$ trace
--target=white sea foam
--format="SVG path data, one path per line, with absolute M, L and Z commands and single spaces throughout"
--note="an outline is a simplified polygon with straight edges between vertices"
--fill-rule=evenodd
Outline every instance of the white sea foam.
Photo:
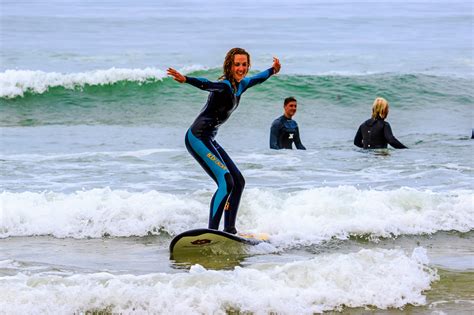
M 1 194 L 0 227 L 0 236 L 4 237 L 17 235 L 52 235 L 58 237 L 73 237 L 77 238 L 90 237 L 100 237 L 104 235 L 120 236 L 143 235 L 150 233 L 158 234 L 163 229 L 172 233 L 185 230 L 207 220 L 206 215 L 202 210 L 202 202 L 198 201 L 199 197 L 173 195 L 154 191 L 143 193 L 133 193 L 119 190 L 113 191 L 109 189 L 95 189 L 87 191 L 78 191 L 72 194 L 55 193 L 51 192 L 37 193 L 28 192 L 20 193 L 11 193 L 5 192 Z
M 118 157 L 131 157 L 140 158 L 156 154 L 162 153 L 177 152 L 183 151 L 179 149 L 163 148 L 155 148 L 153 149 L 149 149 L 130 151 L 110 151 L 88 152 L 71 153 L 51 154 L 53 153 L 45 154 L 0 154 L 0 160 L 29 161 L 44 161 L 66 159 L 84 158 L 102 156 L 106 156 L 115 158 Z
M 466 232 L 474 228 L 473 195 L 468 191 L 441 193 L 404 188 L 391 191 L 359 190 L 351 186 L 341 186 L 310 189 L 289 193 L 280 192 L 276 190 L 248 189 L 244 195 L 238 217 L 238 228 L 242 231 L 269 233 L 274 244 L 282 247 L 298 245 L 315 244 L 333 237 L 346 238 L 350 235 L 369 235 L 386 237 L 392 235 L 432 233 L 442 230 L 453 230 Z M 0 237 L 42 235 L 81 238 L 86 237 L 147 235 L 148 233 L 159 234 L 161 229 L 174 235 L 188 229 L 207 226 L 209 203 L 212 193 L 208 190 L 187 194 L 176 194 L 153 191 L 145 192 L 131 192 L 106 188 L 75 192 L 70 194 L 51 192 L 24 192 L 20 193 L 4 192 L 0 194 Z
M 291 246 L 295 244 L 312 244 L 335 237 L 344 239 L 351 235 L 368 235 L 379 237 L 397 236 L 404 234 L 422 234 L 453 230 L 464 232 L 474 229 L 474 197 L 470 191 L 461 191 L 446 193 L 438 193 L 407 188 L 402 188 L 389 191 L 367 190 L 359 190 L 352 186 L 341 186 L 310 189 L 291 193 L 277 193 L 273 191 L 249 190 L 240 214 L 242 225 L 256 231 L 264 231 L 270 234 L 273 243 L 283 246 Z
M 152 81 L 161 80 L 167 76 L 165 70 L 149 67 L 142 69 L 112 68 L 105 70 L 98 70 L 86 72 L 70 73 L 63 74 L 63 73 L 26 70 L 10 70 L 0 73 L 0 98 L 13 98 L 19 96 L 23 96 L 26 91 L 41 94 L 45 92 L 50 88 L 55 87 L 62 87 L 68 89 L 82 88 L 86 85 L 104 85 L 113 84 L 120 81 L 130 81 L 142 83 L 152 80 Z M 187 73 L 194 71 L 206 69 L 206 68 L 195 65 L 182 68 L 181 71 Z
M 430 288 L 431 282 L 438 279 L 436 272 L 425 265 L 427 258 L 423 249 L 416 249 L 416 253 L 409 257 L 401 250 L 364 250 L 354 253 L 319 256 L 308 260 L 282 264 L 269 263 L 252 265 L 246 268 L 237 267 L 231 271 L 208 270 L 198 265 L 193 266 L 189 272 L 173 274 L 162 273 L 142 275 L 115 275 L 107 273 L 64 275 L 18 273 L 12 276 L 0 277 L 0 309 L 7 314 L 67 314 L 106 309 L 112 312 L 142 314 L 156 313 L 165 314 L 225 314 L 226 309 L 233 309 L 256 314 L 267 314 L 273 312 L 281 314 L 310 314 L 347 307 L 375 306 L 381 309 L 402 307 L 407 304 L 422 305 L 427 302 L 422 292 Z

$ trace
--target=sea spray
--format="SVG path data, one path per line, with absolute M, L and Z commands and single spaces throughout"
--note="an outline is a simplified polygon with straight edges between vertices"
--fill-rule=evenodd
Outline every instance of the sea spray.
M 351 235 L 371 235 L 377 237 L 426 234 L 452 230 L 467 232 L 474 227 L 474 219 L 472 215 L 472 195 L 467 191 L 441 193 L 405 188 L 390 191 L 368 190 L 359 190 L 351 186 L 317 188 L 287 193 L 254 188 L 246 190 L 239 213 L 238 226 L 241 231 L 270 233 L 271 241 L 280 246 L 311 245 L 335 237 L 344 239 Z M 162 193 L 157 191 L 135 192 L 105 188 L 67 193 L 44 192 L 40 193 L 28 192 L 18 193 L 4 192 L 0 194 L 1 212 L 0 237 L 43 235 L 77 238 L 111 236 L 141 236 L 166 232 L 173 235 L 189 229 L 207 226 L 209 201 L 212 195 L 212 191 L 199 191 L 183 194 Z
M 109 309 L 114 312 L 132 312 L 142 314 L 151 312 L 196 314 L 223 313 L 230 309 L 257 314 L 276 312 L 280 314 L 311 314 L 331 310 L 339 310 L 345 307 L 357 307 L 374 306 L 381 309 L 402 307 L 408 304 L 423 305 L 427 301 L 423 294 L 438 277 L 435 270 L 426 266 L 427 259 L 423 249 L 415 249 L 416 253 L 410 258 L 402 250 L 364 249 L 354 253 L 344 254 L 331 254 L 285 264 L 271 263 L 256 264 L 243 268 L 238 267 L 230 271 L 208 270 L 198 265 L 192 266 L 189 272 L 176 274 L 118 275 L 107 273 L 79 274 L 75 275 L 41 273 L 37 274 L 19 273 L 12 276 L 0 277 L 0 308 L 11 314 L 18 314 L 29 311 L 32 306 L 39 313 L 71 313 L 97 309 Z M 0 265 L 4 267 L 15 263 L 10 261 Z

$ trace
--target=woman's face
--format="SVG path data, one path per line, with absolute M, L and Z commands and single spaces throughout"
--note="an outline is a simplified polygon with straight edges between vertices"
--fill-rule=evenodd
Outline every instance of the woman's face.
M 236 54 L 234 57 L 234 61 L 232 67 L 232 74 L 234 78 L 237 82 L 240 82 L 246 75 L 248 71 L 249 67 L 249 65 L 247 55 L 241 54 Z

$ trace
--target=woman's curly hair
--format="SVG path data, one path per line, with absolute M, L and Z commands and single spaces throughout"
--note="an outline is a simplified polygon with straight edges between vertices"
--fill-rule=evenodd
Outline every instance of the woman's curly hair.
M 242 48 L 231 48 L 226 55 L 223 65 L 223 75 L 218 79 L 226 79 L 230 82 L 234 89 L 235 91 L 236 87 L 236 83 L 235 79 L 232 74 L 232 68 L 234 60 L 234 56 L 237 55 L 245 55 L 247 56 L 248 64 L 248 69 L 250 69 L 251 62 L 250 61 L 250 57 L 249 53 Z

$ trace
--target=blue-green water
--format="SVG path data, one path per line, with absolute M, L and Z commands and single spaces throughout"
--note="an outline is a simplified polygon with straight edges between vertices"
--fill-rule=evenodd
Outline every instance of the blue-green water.
M 473 142 L 473 97 L 472 2 L 331 2 L 309 1 L 284 2 L 176 1 L 172 3 L 149 1 L 47 1 L 1 1 L 0 102 L 1 151 L 0 238 L 0 314 L 84 313 L 89 310 L 104 310 L 112 313 L 219 314 L 234 310 L 256 314 L 306 314 L 342 310 L 347 313 L 364 313 L 366 307 L 378 314 L 468 313 L 472 310 L 474 257 Z M 186 263 L 169 260 L 167 245 L 174 234 L 207 225 L 208 204 L 216 186 L 184 148 L 184 134 L 206 101 L 208 93 L 166 78 L 165 69 L 171 65 L 190 75 L 217 79 L 226 50 L 239 45 L 251 52 L 253 73 L 270 67 L 274 55 L 282 60 L 282 73 L 243 94 L 240 106 L 220 129 L 217 140 L 235 161 L 247 180 L 237 224 L 240 231 L 268 232 L 271 242 L 253 249 L 244 257 L 207 257 Z M 379 95 L 390 101 L 389 121 L 396 137 L 410 149 L 363 152 L 352 144 L 357 127 L 370 116 L 372 100 Z M 282 100 L 290 94 L 298 99 L 297 120 L 306 151 L 276 151 L 268 149 L 270 123 L 282 113 Z

